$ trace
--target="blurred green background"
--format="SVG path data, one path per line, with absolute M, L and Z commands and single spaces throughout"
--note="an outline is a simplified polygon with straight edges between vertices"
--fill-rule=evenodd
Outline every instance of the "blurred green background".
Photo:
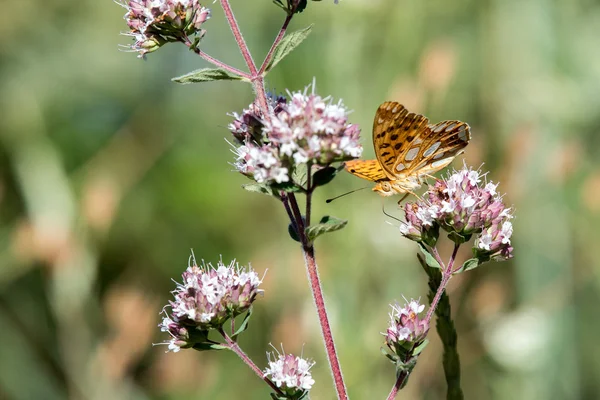
M 23 0 L 4 3 L 0 15 L 0 399 L 267 399 L 269 391 L 232 353 L 165 352 L 166 347 L 151 347 L 166 338 L 158 331 L 159 314 L 186 265 L 191 247 L 198 259 L 249 262 L 261 274 L 267 272 L 249 331 L 242 336 L 240 343 L 262 368 L 270 342 L 315 359 L 313 399 L 335 398 L 298 244 L 288 239 L 285 213 L 275 200 L 240 189 L 247 179 L 232 171 L 233 154 L 225 141 L 230 112 L 241 110 L 253 100 L 249 85 L 233 82 L 178 86 L 169 78 L 208 65 L 181 45 L 169 45 L 142 61 L 116 47 L 129 41 L 118 33 L 126 29 L 122 9 L 111 1 Z M 467 399 L 600 399 L 599 293 L 600 187 L 600 2 L 591 0 L 430 0 L 344 0 L 313 3 L 292 21 L 292 31 L 314 23 L 313 34 L 269 75 L 268 86 L 277 91 L 302 89 L 316 77 L 318 93 L 343 99 L 362 128 L 366 157 L 372 157 L 371 126 L 375 108 L 385 100 L 396 100 L 434 120 L 459 119 L 471 124 L 473 137 L 464 157 L 471 166 L 483 166 L 515 209 L 513 261 L 489 265 L 455 278 L 449 288 L 459 336 L 464 391 Z M 351 221 L 346 229 L 317 240 L 317 256 L 342 366 L 352 399 L 384 399 L 394 382 L 394 369 L 379 352 L 387 322 L 388 304 L 405 296 L 426 299 L 426 278 L 415 260 L 416 244 L 402 239 L 393 221 L 382 214 L 379 197 L 364 190 L 326 206 L 324 199 L 365 185 L 354 177 L 344 174 L 316 194 L 314 216 L 329 214 Z M 269 1 L 231 1 L 254 57 L 262 61 L 285 15 Z M 432 330 L 431 340 L 400 399 L 437 399 L 445 397 L 439 340 Z M 206 4 L 214 9 L 202 49 L 240 68 L 244 66 L 218 4 Z M 401 217 L 393 199 L 386 200 L 386 210 Z

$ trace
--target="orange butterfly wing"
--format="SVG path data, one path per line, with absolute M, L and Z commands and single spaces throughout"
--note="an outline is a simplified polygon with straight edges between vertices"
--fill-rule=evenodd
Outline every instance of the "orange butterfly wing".
M 353 160 L 345 163 L 345 169 L 354 175 L 367 180 L 377 182 L 383 180 L 388 180 L 387 176 L 383 171 L 380 164 L 377 160 Z
M 373 126 L 373 144 L 377 160 L 355 160 L 347 162 L 345 166 L 346 170 L 361 178 L 376 182 L 385 181 L 404 181 L 433 173 L 447 166 L 464 148 L 468 144 L 471 137 L 469 124 L 459 121 L 443 121 L 435 125 L 429 124 L 429 120 L 422 115 L 410 112 L 399 103 L 387 101 L 380 105 L 375 116 Z

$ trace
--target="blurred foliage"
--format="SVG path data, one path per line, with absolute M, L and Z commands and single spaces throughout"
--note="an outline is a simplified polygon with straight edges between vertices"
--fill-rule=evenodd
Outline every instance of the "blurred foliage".
M 268 399 L 268 389 L 231 353 L 172 352 L 150 345 L 165 339 L 158 330 L 159 314 L 187 263 L 190 247 L 204 260 L 235 259 L 265 273 L 265 296 L 257 302 L 250 327 L 239 342 L 262 368 L 269 341 L 315 359 L 313 399 L 332 399 L 334 395 L 299 247 L 287 237 L 286 213 L 273 199 L 241 190 L 247 179 L 232 172 L 226 113 L 242 110 L 253 99 L 250 87 L 237 81 L 177 86 L 170 78 L 208 65 L 181 45 L 169 45 L 142 61 L 116 48 L 127 41 L 122 9 L 110 1 L 21 0 L 5 3 L 0 22 L 0 399 L 199 399 Z M 469 165 L 483 165 L 515 208 L 514 261 L 484 267 L 455 278 L 449 290 L 458 329 L 464 391 L 468 399 L 599 399 L 600 349 L 597 343 L 600 278 L 597 244 L 600 239 L 600 51 L 600 5 L 597 1 L 505 0 L 345 0 L 336 6 L 333 1 L 313 2 L 292 20 L 293 31 L 314 23 L 313 34 L 269 75 L 268 86 L 277 91 L 301 89 L 316 77 L 319 94 L 341 98 L 353 110 L 352 121 L 362 126 L 367 157 L 372 155 L 370 129 L 375 108 L 385 100 L 397 100 L 434 120 L 460 119 L 471 123 L 474 138 L 464 156 Z M 327 214 L 350 220 L 346 229 L 318 240 L 317 255 L 345 377 L 353 399 L 384 399 L 393 384 L 393 367 L 379 352 L 389 304 L 402 296 L 425 297 L 427 278 L 416 261 L 417 246 L 402 237 L 381 211 L 381 199 L 367 190 L 326 205 L 324 199 L 365 184 L 345 173 L 316 193 L 314 217 Z M 285 15 L 269 1 L 231 1 L 254 57 L 262 60 Z M 434 334 L 401 397 L 412 399 L 442 399 L 445 390 L 439 339 Z M 202 49 L 239 67 L 244 66 L 218 5 L 214 4 Z M 386 211 L 402 216 L 392 199 L 385 201 Z

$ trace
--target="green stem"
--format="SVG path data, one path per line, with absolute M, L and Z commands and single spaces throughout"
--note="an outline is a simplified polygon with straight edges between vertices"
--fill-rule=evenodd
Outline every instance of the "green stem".
M 443 345 L 443 366 L 445 377 L 447 384 L 447 400 L 462 400 L 464 397 L 460 383 L 460 361 L 457 346 L 458 336 L 451 315 L 451 308 L 448 295 L 444 292 L 440 293 L 438 290 L 443 281 L 441 270 L 428 267 L 423 257 L 419 254 L 418 258 L 423 268 L 429 277 L 428 283 L 430 291 L 428 295 L 430 302 L 433 302 L 435 297 L 439 294 L 437 306 L 435 309 L 435 314 L 437 318 L 436 329 Z

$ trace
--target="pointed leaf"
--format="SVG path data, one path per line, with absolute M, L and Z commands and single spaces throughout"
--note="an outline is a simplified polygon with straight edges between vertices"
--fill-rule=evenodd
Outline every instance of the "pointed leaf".
M 298 185 L 302 186 L 302 187 L 306 186 L 307 182 L 307 172 L 308 168 L 307 164 L 301 164 L 297 166 L 293 169 L 292 176 L 292 180 Z
M 423 342 L 416 347 L 414 348 L 412 353 L 414 356 L 418 356 L 425 348 L 428 345 L 429 341 L 428 339 L 425 339 Z
M 238 336 L 248 328 L 250 317 L 252 313 L 253 309 L 251 306 L 244 317 L 242 322 L 236 331 L 231 337 L 234 341 L 236 341 Z
M 217 343 L 205 342 L 202 342 L 194 344 L 193 349 L 200 351 L 217 350 L 222 350 L 229 349 L 229 347 Z
M 459 244 L 459 245 L 468 241 L 469 241 L 472 235 L 468 234 L 469 235 L 464 235 L 454 232 L 452 232 L 448 234 L 448 238 L 454 242 L 454 243 Z
M 270 186 L 266 184 L 253 183 L 251 184 L 246 184 L 242 185 L 242 188 L 248 191 L 253 192 L 264 194 L 271 196 L 273 196 L 278 197 L 271 187 Z
M 306 234 L 309 240 L 312 241 L 319 236 L 325 233 L 336 231 L 341 229 L 345 227 L 348 221 L 339 219 L 334 217 L 324 216 L 318 224 L 306 228 Z
M 433 256 L 429 251 L 423 244 L 419 242 L 418 244 L 421 251 L 424 256 L 425 261 L 427 265 L 431 268 L 441 269 L 442 268 L 435 258 Z
M 172 78 L 172 81 L 183 84 L 197 83 L 221 80 L 246 80 L 239 76 L 222 69 L 218 69 L 204 68 L 183 75 L 178 77 Z
M 325 185 L 333 180 L 337 173 L 337 168 L 329 166 L 316 171 L 313 175 L 313 187 Z
M 288 192 L 288 193 L 301 192 L 303 189 L 293 182 L 283 182 L 281 183 L 275 183 L 271 185 L 274 190 Z
M 266 68 L 265 72 L 269 71 L 308 37 L 312 29 L 312 25 L 308 26 L 308 27 L 298 31 L 293 32 L 285 36 L 280 42 L 275 49 L 272 57 L 269 63 Z
M 475 258 L 471 258 L 471 259 L 466 260 L 463 264 L 460 269 L 453 273 L 455 274 L 465 272 L 472 269 L 476 268 L 482 264 L 479 259 Z
M 301 242 L 297 232 L 293 224 L 291 223 L 289 224 L 288 225 L 288 232 L 291 238 L 295 241 L 300 243 Z

